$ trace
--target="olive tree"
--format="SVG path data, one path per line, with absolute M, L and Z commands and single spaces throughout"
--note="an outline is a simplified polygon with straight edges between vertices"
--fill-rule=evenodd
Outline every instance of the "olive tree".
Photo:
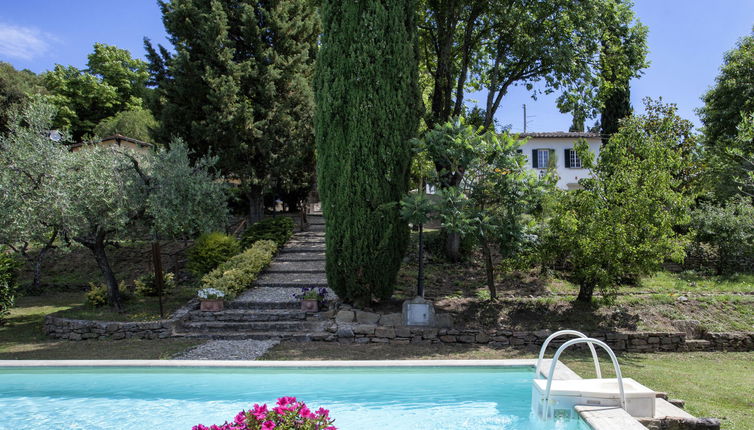
M 8 133 L 0 136 L 0 243 L 6 246 L 24 257 L 33 267 L 32 290 L 39 290 L 41 283 L 42 265 L 45 256 L 54 246 L 63 222 L 61 204 L 67 200 L 58 185 L 60 178 L 62 164 L 68 153 L 64 146 L 49 139 L 50 124 L 57 111 L 50 105 L 45 103 L 39 98 L 35 98 L 24 108 L 14 111 L 10 116 Z
M 223 186 L 209 171 L 216 160 L 202 157 L 194 164 L 190 164 L 188 148 L 180 141 L 174 141 L 169 149 L 163 148 L 155 152 L 141 152 L 96 146 L 89 147 L 70 156 L 64 170 L 63 186 L 69 200 L 65 208 L 65 236 L 91 250 L 108 288 L 108 300 L 117 310 L 122 310 L 116 279 L 106 252 L 107 245 L 118 239 L 147 229 L 150 239 L 182 237 L 213 229 L 224 222 L 225 212 Z

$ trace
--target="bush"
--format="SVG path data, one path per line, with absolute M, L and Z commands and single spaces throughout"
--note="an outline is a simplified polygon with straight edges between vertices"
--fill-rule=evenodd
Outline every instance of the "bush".
M 4 322 L 5 316 L 9 315 L 9 309 L 14 306 L 18 271 L 20 264 L 17 259 L 10 254 L 0 253 L 0 325 Z
M 718 274 L 729 274 L 742 271 L 751 271 L 754 267 L 754 206 L 745 198 L 738 198 L 730 201 L 723 206 L 717 206 L 710 204 L 703 204 L 693 212 L 691 225 L 694 232 L 695 251 L 703 258 L 694 261 L 701 265 L 695 269 L 714 268 Z
M 107 287 L 103 284 L 88 283 L 90 288 L 85 295 L 87 304 L 93 307 L 102 307 L 108 304 L 107 295 Z M 132 295 L 126 286 L 125 282 L 121 281 L 118 288 L 121 300 L 125 302 L 131 299 Z
M 187 269 L 192 272 L 195 276 L 200 277 L 208 273 L 224 262 L 240 252 L 241 248 L 237 239 L 231 236 L 218 232 L 213 232 L 201 235 L 187 252 Z
M 256 242 L 262 240 L 270 240 L 275 242 L 278 248 L 282 247 L 290 238 L 293 234 L 294 224 L 293 220 L 289 217 L 285 216 L 279 216 L 262 220 L 252 225 L 244 231 L 241 241 L 242 245 L 245 249 L 250 247 Z
M 153 273 L 151 273 L 134 280 L 135 291 L 135 295 L 139 297 L 159 297 L 155 281 L 155 277 Z M 165 273 L 163 276 L 163 287 L 162 296 L 169 295 L 176 286 L 175 277 L 173 273 Z
M 262 240 L 253 244 L 252 247 L 242 253 L 235 256 L 219 266 L 202 278 L 202 288 L 214 288 L 224 292 L 227 298 L 231 299 L 252 284 L 256 279 L 258 275 L 271 261 L 277 249 L 275 242 L 267 240 Z

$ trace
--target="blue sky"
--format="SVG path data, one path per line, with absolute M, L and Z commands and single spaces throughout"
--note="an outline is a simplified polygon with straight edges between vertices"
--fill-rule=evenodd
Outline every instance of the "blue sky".
M 644 97 L 662 98 L 678 105 L 681 115 L 699 124 L 694 111 L 701 105 L 700 96 L 713 84 L 725 52 L 733 47 L 739 38 L 751 33 L 754 22 L 754 0 L 636 0 L 635 11 L 640 20 L 649 27 L 649 67 L 641 78 L 632 82 L 632 102 L 639 112 Z M 48 70 L 56 63 L 84 67 L 95 42 L 110 44 L 129 50 L 134 56 L 143 58 L 143 37 L 149 37 L 154 42 L 167 43 L 156 0 L 5 0 L 0 11 L 0 60 L 37 72 Z M 533 101 L 523 88 L 514 88 L 505 98 L 495 118 L 502 124 L 510 124 L 515 132 L 522 131 L 523 121 L 522 104 L 527 103 L 530 131 L 568 130 L 571 120 L 570 116 L 560 114 L 555 107 L 555 95 L 541 96 Z

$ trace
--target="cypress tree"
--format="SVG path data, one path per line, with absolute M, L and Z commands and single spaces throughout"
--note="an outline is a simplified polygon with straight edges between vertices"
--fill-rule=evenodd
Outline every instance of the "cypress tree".
M 160 2 L 165 26 L 176 52 L 173 56 L 160 46 L 158 51 L 145 41 L 150 64 L 151 82 L 159 87 L 159 98 L 153 107 L 162 120 L 160 133 L 163 141 L 172 136 L 181 136 L 198 155 L 211 153 L 219 155 L 218 165 L 227 176 L 239 179 L 250 203 L 249 220 L 255 221 L 262 217 L 263 193 L 277 183 L 287 181 L 281 176 L 296 176 L 299 172 L 290 172 L 285 161 L 291 157 L 313 159 L 314 145 L 312 120 L 314 107 L 312 85 L 317 40 L 320 30 L 315 5 L 309 0 L 173 0 Z M 298 165 L 307 168 L 313 173 L 313 163 Z
M 398 202 L 407 191 L 411 152 L 410 139 L 416 135 L 420 113 L 415 16 L 415 2 L 411 0 L 325 0 L 322 5 L 323 31 L 315 81 L 317 162 L 318 183 L 327 229 L 326 241 L 327 253 L 326 269 L 329 284 L 342 299 L 361 305 L 391 296 L 395 280 L 408 240 L 407 224 L 400 219 Z

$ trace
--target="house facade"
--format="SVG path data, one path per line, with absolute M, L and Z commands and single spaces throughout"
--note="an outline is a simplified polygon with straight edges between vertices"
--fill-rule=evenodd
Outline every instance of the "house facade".
M 589 170 L 583 167 L 580 159 L 574 150 L 574 146 L 579 139 L 583 139 L 588 143 L 590 151 L 595 154 L 595 160 L 599 155 L 601 140 L 599 133 L 577 132 L 533 132 L 518 134 L 519 139 L 526 140 L 519 150 L 527 157 L 527 165 L 533 170 L 541 174 L 545 173 L 549 168 L 553 168 L 557 172 L 558 178 L 557 186 L 563 190 L 579 189 L 578 180 L 590 175 Z

